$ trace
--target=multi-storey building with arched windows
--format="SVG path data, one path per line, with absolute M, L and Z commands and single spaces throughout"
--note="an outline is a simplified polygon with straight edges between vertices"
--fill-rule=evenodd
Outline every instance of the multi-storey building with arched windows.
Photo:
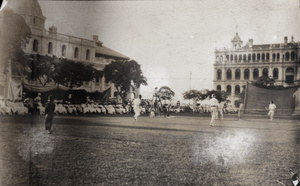
M 233 105 L 238 106 L 239 104 L 238 97 L 244 86 L 248 82 L 254 81 L 259 77 L 263 76 L 272 77 L 275 81 L 275 85 L 283 85 L 287 86 L 292 85 L 300 85 L 300 66 L 299 62 L 300 50 L 300 42 L 296 43 L 292 35 L 290 43 L 287 37 L 284 37 L 284 42 L 275 44 L 263 44 L 257 45 L 253 44 L 253 39 L 251 39 L 243 46 L 243 42 L 237 33 L 231 42 L 231 48 L 217 49 L 215 50 L 214 73 L 213 85 L 215 90 L 221 90 L 226 91 L 229 95 L 228 100 L 230 100 Z
M 23 17 L 27 25 L 31 28 L 32 37 L 27 45 L 23 47 L 24 52 L 28 54 L 37 54 L 68 58 L 75 61 L 79 61 L 86 64 L 92 64 L 99 72 L 103 71 L 104 67 L 109 64 L 114 60 L 120 59 L 127 60 L 130 58 L 104 46 L 102 42 L 98 40 L 98 36 L 94 35 L 92 39 L 87 39 L 60 33 L 57 32 L 57 27 L 53 26 L 48 29 L 45 29 L 45 25 L 46 17 L 43 15 L 42 10 L 37 0 L 9 0 L 5 8 L 9 9 Z M 87 91 L 92 92 L 97 91 L 102 92 L 111 87 L 111 96 L 116 88 L 110 83 L 106 82 L 104 75 L 103 77 L 89 82 L 85 82 L 83 85 Z

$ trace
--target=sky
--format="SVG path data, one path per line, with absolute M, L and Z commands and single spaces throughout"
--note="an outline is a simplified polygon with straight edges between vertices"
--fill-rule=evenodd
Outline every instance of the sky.
M 92 39 L 93 34 L 98 36 L 105 46 L 125 55 L 138 62 L 145 76 L 148 80 L 148 86 L 142 86 L 140 92 L 144 98 L 151 98 L 155 87 L 168 86 L 175 92 L 175 100 L 182 100 L 182 93 L 191 89 L 213 89 L 213 77 L 214 49 L 219 48 L 230 47 L 231 41 L 237 32 L 245 44 L 251 37 L 256 44 L 282 43 L 284 36 L 288 36 L 290 42 L 292 34 L 296 42 L 300 41 L 299 30 L 299 0 L 194 0 L 136 1 L 55 1 L 39 0 L 43 13 L 46 18 L 46 29 L 53 25 L 58 27 L 58 32 L 88 39 Z

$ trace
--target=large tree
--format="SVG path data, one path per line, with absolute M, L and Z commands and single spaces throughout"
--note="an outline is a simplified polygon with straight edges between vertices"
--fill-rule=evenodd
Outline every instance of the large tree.
M 30 27 L 26 23 L 23 17 L 15 13 L 11 10 L 3 9 L 0 13 L 0 20 L 2 20 L 0 28 L 0 63 L 1 73 L 6 74 L 8 67 L 12 66 L 13 73 L 18 73 L 22 75 L 22 68 L 25 66 L 26 60 L 24 60 L 25 54 L 22 48 L 28 43 L 32 35 Z
M 157 93 L 158 97 L 164 99 L 170 99 L 175 96 L 175 92 L 170 88 L 167 86 L 164 86 L 160 87 L 160 88 Z
M 260 77 L 255 81 L 254 80 L 254 84 L 259 85 L 257 86 L 267 87 L 274 86 L 275 80 L 271 77 L 262 76 Z
M 119 94 L 124 102 L 126 94 L 130 89 L 131 86 L 132 88 L 132 83 L 133 83 L 135 87 L 139 88 L 142 85 L 147 85 L 147 80 L 144 76 L 143 74 L 140 66 L 136 61 L 132 60 L 116 60 L 105 66 L 104 71 L 105 77 L 107 81 L 110 81 L 116 85 L 118 96 Z
M 54 70 L 52 75 L 51 76 L 55 83 L 63 85 L 69 88 L 78 87 L 82 85 L 84 81 L 85 82 L 93 80 L 94 78 L 98 78 L 97 75 L 97 70 L 90 64 L 87 65 L 82 62 L 77 62 L 70 60 L 62 58 L 57 61 L 59 62 L 54 62 Z
M 25 68 L 25 76 L 27 80 L 32 81 L 39 81 L 42 86 L 44 86 L 49 83 L 53 81 L 53 76 L 56 72 L 55 71 L 55 64 L 53 64 L 59 60 L 54 56 L 50 56 L 46 55 L 47 56 L 38 55 L 40 54 L 34 55 L 33 54 L 27 56 L 27 64 Z
M 224 91 L 221 91 L 217 90 L 219 91 L 213 90 L 209 91 L 207 93 L 208 96 L 212 96 L 210 95 L 215 94 L 216 95 L 216 99 L 218 99 L 221 103 L 221 101 L 225 101 L 227 99 L 228 95 L 228 93 Z
M 190 100 L 192 99 L 194 104 L 196 104 L 197 99 L 198 100 L 201 100 L 202 92 L 194 89 L 191 90 L 187 91 L 186 91 L 181 94 L 183 94 L 183 98 L 186 100 Z

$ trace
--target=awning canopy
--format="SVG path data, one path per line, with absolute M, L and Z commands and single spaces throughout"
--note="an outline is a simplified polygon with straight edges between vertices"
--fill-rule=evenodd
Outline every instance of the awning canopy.
M 26 84 L 25 82 L 24 87 L 24 88 L 33 92 L 46 92 L 59 89 L 60 90 L 68 91 L 68 88 L 65 86 L 59 84 L 57 85 L 48 85 L 44 86 L 38 85 Z

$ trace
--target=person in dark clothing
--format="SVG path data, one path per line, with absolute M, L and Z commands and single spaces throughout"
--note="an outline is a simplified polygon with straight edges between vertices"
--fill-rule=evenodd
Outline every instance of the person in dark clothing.
M 297 172 L 293 174 L 292 178 L 292 182 L 294 186 L 300 186 L 300 183 L 299 180 L 300 182 L 299 177 L 299 171 L 297 171 Z
M 51 132 L 52 123 L 54 115 L 55 108 L 54 99 L 52 95 L 50 95 L 48 99 L 48 101 L 45 106 L 45 127 L 48 134 L 52 133 Z

